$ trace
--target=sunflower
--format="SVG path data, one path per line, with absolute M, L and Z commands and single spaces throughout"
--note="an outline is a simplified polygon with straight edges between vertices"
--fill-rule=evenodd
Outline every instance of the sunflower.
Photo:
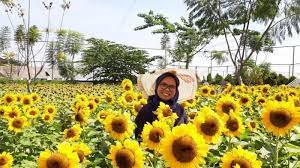
M 199 134 L 202 135 L 205 140 L 207 144 L 211 143 L 215 144 L 219 142 L 220 138 L 224 128 L 223 123 L 219 116 L 208 107 L 204 107 L 200 112 L 198 116 L 194 119 L 194 122 L 193 122 L 196 127 Z
M 252 102 L 250 97 L 246 94 L 241 94 L 240 97 L 240 104 L 244 106 L 244 107 L 248 107 L 249 108 L 250 107 Z
M 104 123 L 103 122 L 107 117 L 109 115 L 113 113 L 112 109 L 104 109 L 106 110 L 102 110 L 98 112 L 97 117 L 97 118 L 100 123 Z
M 273 100 L 275 100 L 279 102 L 284 101 L 285 97 L 284 98 L 284 93 L 283 92 L 279 92 L 273 95 Z
M 128 113 L 123 113 L 125 114 L 113 114 L 108 116 L 104 121 L 105 131 L 108 132 L 111 137 L 116 140 L 121 140 L 121 141 L 132 136 L 134 128 L 134 124 L 133 123 L 130 119 L 130 117 Z
M 229 116 L 223 116 L 224 125 L 226 129 L 227 130 L 223 133 L 227 136 L 234 137 L 234 136 L 237 137 L 244 133 L 245 129 L 245 128 L 242 121 L 241 117 L 240 117 L 236 114 L 232 112 L 231 111 Z
M 68 129 L 65 129 L 63 134 L 64 134 L 63 138 L 66 140 L 76 141 L 76 140 L 80 139 L 80 135 L 82 131 L 82 130 L 79 124 L 74 125 L 72 128 Z
M 11 107 L 7 107 L 6 110 L 5 114 L 5 118 L 9 120 L 10 119 L 17 118 L 15 117 L 20 117 L 21 115 L 21 111 L 18 106 L 9 106 Z
M 229 115 L 229 114 L 231 111 L 235 113 L 239 113 L 241 111 L 241 107 L 240 107 L 239 103 L 236 102 L 233 98 L 228 95 L 226 95 L 222 97 L 216 102 L 216 111 L 220 116 Z
M 3 117 L 4 117 L 8 107 L 4 106 L 1 106 L 0 104 L 0 118 Z
M 95 103 L 92 99 L 92 101 L 89 101 L 87 105 L 89 110 L 92 112 L 96 110 L 97 106 L 96 101 Z
M 168 166 L 172 168 L 181 168 L 185 167 L 192 168 L 197 167 L 205 163 L 204 157 L 206 157 L 208 150 L 208 146 L 205 142 L 201 135 L 198 134 L 196 129 L 194 125 L 190 124 L 187 125 L 183 124 L 173 128 L 173 129 L 171 134 L 163 139 L 161 143 L 161 153 Z
M 211 88 L 209 86 L 205 85 L 201 87 L 200 87 L 199 91 L 201 96 L 206 97 L 210 95 L 210 92 Z
M 54 115 L 57 111 L 57 110 L 54 104 L 48 104 L 44 106 L 44 112 L 46 113 L 53 114 Z
M 31 96 L 29 95 L 23 95 L 22 100 L 21 101 L 24 106 L 31 106 L 33 104 L 33 100 Z
M 41 97 L 36 93 L 31 93 L 30 95 L 34 103 L 35 103 L 41 100 Z
M 257 157 L 255 153 L 245 150 L 240 147 L 238 147 L 229 152 L 225 153 L 223 157 L 221 159 L 222 162 L 221 165 L 222 168 L 234 168 L 232 167 L 239 168 L 261 168 L 262 164 L 262 162 L 258 160 L 257 161 Z
M 75 101 L 71 106 L 72 111 L 76 113 L 84 109 L 88 109 L 88 102 L 82 101 Z
M 124 107 L 129 107 L 133 105 L 136 100 L 137 100 L 136 95 L 133 91 L 127 91 L 123 93 L 122 93 L 121 97 L 119 99 L 119 103 Z
M 48 113 L 44 113 L 43 115 L 42 113 L 42 120 L 48 123 L 51 123 L 53 121 L 54 117 L 53 115 Z
M 76 143 L 72 145 L 73 147 L 73 151 L 75 151 L 77 153 L 80 160 L 80 164 L 81 163 L 86 159 L 84 158 L 92 153 L 92 152 L 90 148 L 84 143 L 80 142 L 82 143 Z
M 39 116 L 40 112 L 38 108 L 33 107 L 28 109 L 27 108 L 25 115 L 26 113 L 26 117 L 31 118 L 37 118 Z
M 269 86 L 271 85 L 263 85 L 261 88 L 261 92 L 265 95 L 267 95 L 268 94 L 271 87 Z
M 141 135 L 143 143 L 149 149 L 158 151 L 161 143 L 161 140 L 165 137 L 171 133 L 170 128 L 165 122 L 159 121 L 158 122 L 157 120 L 153 122 L 152 125 L 149 123 L 147 123 L 144 127 Z
M 2 100 L 4 103 L 5 104 L 9 105 L 10 104 L 14 104 L 16 101 L 17 100 L 15 95 L 13 94 L 7 93 L 9 94 L 5 94 L 2 99 Z
M 86 109 L 81 109 L 80 111 L 76 112 L 74 116 L 73 115 L 73 119 L 83 125 L 88 123 L 88 120 L 90 116 L 90 110 Z
M 3 168 L 11 168 L 13 164 L 13 160 L 14 160 L 11 154 L 6 152 L 2 152 L 0 155 L 0 167 Z
M 252 120 L 250 120 L 246 122 L 246 124 L 248 128 L 251 132 L 256 131 L 256 130 L 258 126 L 257 122 Z
M 58 168 L 56 167 L 63 168 L 79 168 L 79 164 L 80 160 L 77 153 L 73 151 L 73 150 L 72 146 L 68 143 L 65 142 L 58 145 L 58 151 L 52 152 L 48 149 L 40 153 L 40 155 L 38 159 L 38 168 Z
M 263 106 L 266 102 L 267 101 L 266 98 L 260 95 L 258 96 L 257 96 L 255 100 L 258 105 Z
M 175 121 L 178 117 L 176 113 L 172 111 L 173 110 L 169 107 L 170 106 L 162 102 L 160 102 L 159 106 L 156 111 L 157 112 L 155 112 L 159 120 L 162 120 L 167 122 L 168 124 L 173 125 L 174 125 Z
M 136 116 L 141 109 L 142 109 L 143 105 L 143 103 L 142 105 L 140 101 L 135 101 L 133 104 L 131 112 L 132 112 L 132 115 Z
M 12 119 L 10 119 L 8 125 L 9 123 L 8 129 L 15 132 L 16 133 L 22 132 L 22 131 L 25 127 L 29 126 L 29 124 L 26 117 L 22 116 L 21 117 L 17 117 Z
M 84 94 L 79 94 L 81 95 L 76 95 L 75 99 L 77 100 L 75 101 L 88 102 L 88 97 Z
M 285 102 L 269 101 L 263 110 L 262 117 L 263 123 L 267 130 L 277 136 L 283 136 L 288 133 L 291 129 L 299 123 L 300 119 L 300 114 L 295 107 L 293 102 Z
M 122 145 L 120 142 L 115 143 L 117 144 L 110 147 L 108 158 L 112 161 L 112 165 L 115 167 L 122 168 L 142 168 L 144 163 L 144 158 L 143 153 L 137 141 L 126 139 Z
M 121 86 L 124 92 L 125 91 L 129 91 L 133 90 L 133 85 L 132 81 L 128 79 L 124 79 L 121 84 Z
M 109 95 L 111 94 L 108 94 L 104 96 L 103 100 L 105 100 L 105 102 L 111 105 L 114 104 L 115 99 L 114 101 L 115 98 L 113 94 Z

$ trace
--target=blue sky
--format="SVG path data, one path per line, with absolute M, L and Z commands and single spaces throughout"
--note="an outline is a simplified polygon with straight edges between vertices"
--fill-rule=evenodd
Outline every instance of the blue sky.
M 148 13 L 151 9 L 157 13 L 161 13 L 168 17 L 170 21 L 179 21 L 181 16 L 187 16 L 188 14 L 186 7 L 182 0 L 71 0 L 71 8 L 67 11 L 64 19 L 63 28 L 74 30 L 84 33 L 86 38 L 93 37 L 114 41 L 120 43 L 138 47 L 149 48 L 160 48 L 160 41 L 161 35 L 153 35 L 150 29 L 139 31 L 134 31 L 134 28 L 143 24 L 143 20 L 136 15 L 139 13 Z M 289 47 L 285 49 L 276 49 L 274 53 L 260 53 L 258 59 L 259 62 L 267 61 L 275 64 L 282 63 L 291 63 L 292 51 Z M 35 24 L 40 28 L 47 28 L 47 12 L 44 8 L 41 0 L 32 0 L 31 19 L 31 24 Z M 64 0 L 52 0 L 54 3 L 52 11 L 50 28 L 53 30 L 58 30 L 62 12 L 60 5 Z M 224 39 L 219 39 L 212 42 L 206 50 L 222 49 L 226 49 L 225 43 Z M 211 62 L 207 59 L 202 57 L 203 53 L 195 57 L 192 65 L 196 65 L 209 66 Z M 0 26 L 6 25 L 10 25 L 2 4 L 0 4 Z M 288 39 L 282 44 L 276 44 L 279 45 L 300 45 L 300 35 Z M 12 14 L 14 26 L 18 25 L 21 21 L 16 14 Z M 296 63 L 300 62 L 300 47 L 296 47 Z M 146 50 L 152 55 L 163 55 L 163 51 Z M 288 72 L 288 66 L 280 68 L 275 67 L 274 69 L 286 73 Z M 29 1 L 25 0 L 19 0 L 25 9 L 27 8 L 27 4 L 22 4 Z M 51 0 L 43 0 L 47 3 L 51 2 Z M 300 64 L 299 66 L 299 77 L 300 75 Z M 222 69 L 220 73 L 225 72 Z M 230 65 L 229 61 L 226 65 Z M 202 71 L 207 71 L 206 68 Z

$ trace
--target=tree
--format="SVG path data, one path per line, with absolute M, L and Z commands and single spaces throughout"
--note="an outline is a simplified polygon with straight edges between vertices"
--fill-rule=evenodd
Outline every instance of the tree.
M 286 35 L 293 36 L 293 31 L 300 32 L 299 26 L 300 16 L 300 1 L 296 0 L 290 0 L 286 1 L 278 0 L 251 0 L 247 1 L 225 0 L 184 0 L 190 12 L 192 19 L 196 20 L 196 25 L 202 30 L 208 31 L 216 37 L 223 36 L 225 39 L 230 59 L 235 68 L 235 75 L 240 85 L 242 82 L 241 73 L 244 67 L 245 62 L 250 59 L 255 52 L 266 51 L 271 52 L 271 48 L 274 44 L 276 39 L 280 42 L 284 39 Z M 229 41 L 231 36 L 233 43 Z M 259 23 L 266 23 L 263 25 Z M 238 48 L 235 50 L 232 48 Z
M 7 50 L 10 46 L 10 37 L 11 33 L 9 27 L 7 26 L 3 26 L 2 28 L 1 26 L 0 33 L 0 55 L 3 51 L 7 51 Z
M 83 64 L 82 75 L 86 76 L 93 73 L 93 77 L 88 78 L 90 79 L 92 78 L 102 82 L 119 82 L 126 78 L 131 80 L 136 81 L 136 74 L 142 74 L 146 72 L 148 67 L 153 60 L 153 59 L 148 58 L 148 53 L 145 51 L 136 49 L 136 48 L 118 44 L 108 41 L 100 39 L 92 38 L 87 40 L 89 45 L 87 49 L 83 51 Z
M 192 61 L 194 56 L 198 53 L 207 45 L 210 40 L 210 37 L 208 33 L 204 31 L 201 31 L 196 27 L 191 19 L 186 19 L 182 17 L 181 20 L 182 23 L 174 22 L 176 23 L 170 23 L 166 17 L 161 14 L 154 14 L 152 10 L 147 14 L 138 14 L 138 16 L 144 19 L 145 23 L 144 25 L 136 27 L 135 30 L 141 30 L 152 27 L 157 26 L 162 27 L 157 29 L 152 32 L 154 34 L 162 33 L 163 34 L 175 34 L 176 38 L 175 50 L 170 50 L 171 55 L 173 59 L 172 62 L 181 62 L 185 63 L 185 68 L 188 69 L 189 65 Z

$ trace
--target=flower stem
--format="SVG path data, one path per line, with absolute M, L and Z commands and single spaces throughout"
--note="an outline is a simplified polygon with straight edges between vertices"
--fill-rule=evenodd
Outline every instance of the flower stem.
M 278 152 L 279 154 L 278 146 L 279 142 L 279 138 L 277 135 L 276 139 L 276 143 L 275 156 L 275 160 L 274 165 L 275 163 L 274 168 L 276 168 L 278 167 Z

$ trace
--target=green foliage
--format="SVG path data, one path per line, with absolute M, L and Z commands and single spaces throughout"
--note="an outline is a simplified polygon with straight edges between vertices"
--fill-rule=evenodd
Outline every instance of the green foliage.
M 263 63 L 259 65 L 256 65 L 255 61 L 251 59 L 250 58 L 245 64 L 242 71 L 242 77 L 244 84 L 249 85 L 256 85 L 263 84 L 264 82 L 271 72 L 270 64 L 268 63 Z
M 235 80 L 235 76 L 234 78 L 231 74 L 228 74 L 224 79 L 224 81 L 226 81 L 234 85 L 238 84 L 237 83 L 236 78 Z
M 85 76 L 93 73 L 93 78 L 101 82 L 121 82 L 125 77 L 136 82 L 136 78 L 135 74 L 142 74 L 146 72 L 147 66 L 154 60 L 148 58 L 148 53 L 145 51 L 136 49 L 136 48 L 118 44 L 108 41 L 100 39 L 91 38 L 87 40 L 90 46 L 83 52 L 83 67 L 82 72 Z
M 210 72 L 207 76 L 206 80 L 210 85 L 213 81 L 213 79 L 211 73 Z
M 271 72 L 267 77 L 264 82 L 266 84 L 268 84 L 272 86 L 277 85 L 277 79 L 278 77 L 276 73 L 275 72 Z
M 222 85 L 221 84 L 223 80 L 223 77 L 217 73 L 214 80 L 214 84 L 218 85 Z
M 10 34 L 11 34 L 10 30 L 8 26 L 4 26 L 0 28 L 0 53 L 6 50 L 10 47 Z
M 41 38 L 41 34 L 37 26 L 34 25 L 30 27 L 29 30 L 28 36 L 29 38 L 28 43 L 29 41 L 29 45 L 33 45 Z

